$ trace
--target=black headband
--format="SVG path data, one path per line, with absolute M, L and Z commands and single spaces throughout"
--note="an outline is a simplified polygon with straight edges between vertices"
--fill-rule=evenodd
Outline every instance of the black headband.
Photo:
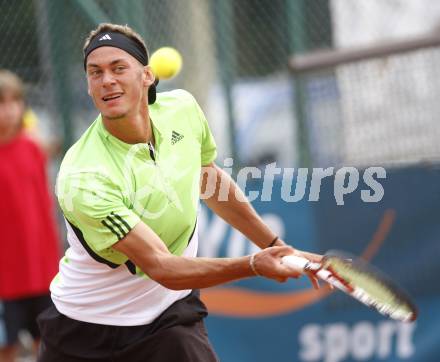
M 86 49 L 84 51 L 84 69 L 86 69 L 86 63 L 88 55 L 94 50 L 100 47 L 105 46 L 117 47 L 125 51 L 131 55 L 139 61 L 144 66 L 148 64 L 148 55 L 144 48 L 138 42 L 131 38 L 121 33 L 117 32 L 102 32 L 93 37 Z
M 113 32 L 103 32 L 94 36 L 88 45 L 84 50 L 84 68 L 86 71 L 86 64 L 88 55 L 94 50 L 103 46 L 109 46 L 119 48 L 127 52 L 140 62 L 144 66 L 148 65 L 148 54 L 142 45 L 133 39 L 119 32 Z M 148 95 L 148 103 L 153 104 L 156 99 L 156 85 L 152 84 L 149 88 Z

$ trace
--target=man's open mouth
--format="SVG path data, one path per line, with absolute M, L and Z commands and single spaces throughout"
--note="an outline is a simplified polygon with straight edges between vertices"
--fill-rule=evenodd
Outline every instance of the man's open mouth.
M 102 98 L 103 101 L 108 101 L 120 98 L 123 94 L 124 93 L 113 93 L 108 95 L 107 95 L 103 97 Z

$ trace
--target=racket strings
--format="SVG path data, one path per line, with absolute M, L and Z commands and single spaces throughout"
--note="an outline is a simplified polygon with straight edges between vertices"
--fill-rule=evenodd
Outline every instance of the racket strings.
M 332 274 L 332 278 L 333 277 L 341 283 L 347 290 L 347 291 L 351 293 L 354 292 L 354 289 L 351 284 L 347 279 L 343 277 L 337 272 L 334 269 L 330 264 L 326 269 L 327 270 Z
M 332 259 L 327 262 L 326 269 L 339 276 L 340 281 L 344 280 L 354 289 L 352 295 L 361 302 L 375 309 L 382 314 L 402 320 L 410 320 L 414 319 L 415 313 L 411 306 L 403 296 L 388 282 L 373 272 L 367 270 L 363 270 L 362 266 L 354 265 L 346 260 Z

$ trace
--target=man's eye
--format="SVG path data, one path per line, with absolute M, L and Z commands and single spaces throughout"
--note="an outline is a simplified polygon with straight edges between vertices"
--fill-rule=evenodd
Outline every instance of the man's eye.
M 96 76 L 100 74 L 102 72 L 99 70 L 93 70 L 88 73 L 92 76 Z
M 116 72 L 121 72 L 126 68 L 123 66 L 117 66 L 115 69 Z

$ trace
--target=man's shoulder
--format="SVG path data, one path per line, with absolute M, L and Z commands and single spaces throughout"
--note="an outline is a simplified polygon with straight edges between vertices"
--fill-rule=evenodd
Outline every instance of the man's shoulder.
M 182 89 L 176 89 L 171 91 L 159 93 L 156 102 L 150 106 L 150 114 L 156 126 L 160 126 L 162 124 L 166 128 L 171 125 L 175 126 L 178 124 L 182 125 L 185 124 L 189 125 L 194 123 L 199 117 L 199 107 L 195 98 L 190 92 Z
M 107 165 L 92 157 L 87 160 L 87 149 L 82 149 L 82 152 L 76 152 L 75 144 L 68 151 L 61 164 L 57 175 L 56 184 L 56 194 L 60 205 L 65 215 L 75 207 L 82 209 L 90 208 L 91 211 L 96 205 L 99 200 L 105 200 L 105 195 L 110 192 L 119 192 L 118 183 L 114 181 L 111 171 Z
M 103 175 L 107 168 L 105 147 L 96 120 L 68 150 L 61 163 L 59 173 L 66 175 L 75 173 L 94 174 Z
M 194 96 L 189 92 L 183 89 L 177 89 L 169 91 L 158 93 L 156 102 L 159 107 L 163 106 L 167 107 L 171 105 L 172 106 L 176 106 L 180 105 L 184 106 L 192 104 L 196 102 Z

